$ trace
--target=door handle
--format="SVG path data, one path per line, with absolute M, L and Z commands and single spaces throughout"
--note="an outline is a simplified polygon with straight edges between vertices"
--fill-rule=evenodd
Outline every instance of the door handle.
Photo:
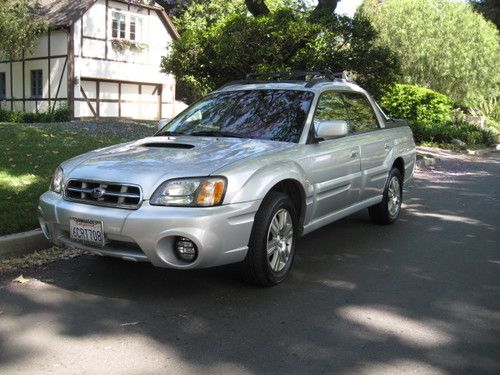
M 351 158 L 356 158 L 360 155 L 359 154 L 358 150 L 352 150 L 351 153 Z

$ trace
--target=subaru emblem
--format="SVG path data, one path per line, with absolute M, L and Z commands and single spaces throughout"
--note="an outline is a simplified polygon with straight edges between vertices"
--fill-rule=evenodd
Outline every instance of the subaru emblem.
M 105 193 L 105 189 L 99 187 L 97 188 L 92 189 L 91 193 L 90 193 L 93 198 L 98 199 L 102 197 Z

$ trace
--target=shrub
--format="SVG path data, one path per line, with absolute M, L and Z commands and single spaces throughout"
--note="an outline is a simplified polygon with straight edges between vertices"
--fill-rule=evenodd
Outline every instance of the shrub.
M 5 110 L 0 108 L 0 122 L 8 122 L 10 118 L 10 111 Z
M 72 109 L 66 106 L 63 106 L 58 108 L 52 112 L 52 121 L 55 122 L 63 122 L 70 121 L 72 118 L 73 114 Z
M 465 122 L 451 123 L 453 122 L 443 123 L 424 123 L 416 121 L 411 121 L 410 126 L 412 129 L 416 143 L 419 144 L 423 142 L 430 142 L 442 144 L 450 144 L 454 138 L 463 141 L 469 146 L 489 146 L 496 142 L 492 132 L 478 127 L 472 124 Z
M 425 124 L 434 123 L 445 123 L 451 121 L 452 107 L 452 103 L 451 99 L 444 95 L 429 89 L 411 85 L 395 84 L 390 87 L 381 100 L 381 105 L 391 117 L 417 121 Z
M 36 122 L 42 117 L 41 114 L 36 113 L 24 112 L 21 116 L 21 122 L 26 123 L 34 123 Z
M 40 122 L 44 123 L 53 122 L 61 122 L 70 121 L 72 118 L 72 112 L 70 108 L 66 106 L 63 106 L 53 111 L 41 113 L 35 113 L 16 111 L 9 111 L 0 109 L 0 122 L 27 123 L 31 123 Z
M 8 122 L 22 123 L 23 121 L 23 117 L 24 113 L 19 111 L 14 111 L 10 113 L 10 118 L 9 116 Z

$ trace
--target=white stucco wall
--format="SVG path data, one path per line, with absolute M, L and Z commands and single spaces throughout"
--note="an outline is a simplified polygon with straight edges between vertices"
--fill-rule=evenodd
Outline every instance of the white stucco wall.
M 96 83 L 85 81 L 85 77 L 100 80 L 99 113 L 100 117 L 129 117 L 147 119 L 156 119 L 161 113 L 161 117 L 172 117 L 175 112 L 175 80 L 173 76 L 164 74 L 160 70 L 161 58 L 169 53 L 169 45 L 172 41 L 172 37 L 167 30 L 158 13 L 154 10 L 109 0 L 108 16 L 106 18 L 106 0 L 99 0 L 73 25 L 74 63 L 74 75 L 75 117 L 89 117 L 94 116 L 88 105 L 83 99 L 80 88 L 83 87 L 86 93 L 91 96 L 91 103 L 94 110 L 97 108 Z M 66 31 L 59 30 L 50 32 L 50 65 L 48 60 L 49 50 L 49 34 L 42 35 L 32 53 L 24 57 L 24 88 L 23 84 L 23 61 L 6 62 L 0 55 L 0 72 L 6 73 L 6 86 L 7 100 L 0 103 L 1 108 L 41 112 L 49 110 L 49 97 L 53 106 L 56 93 L 58 98 L 67 98 L 68 67 L 65 63 L 68 53 L 68 35 Z M 112 14 L 114 9 L 142 19 L 142 38 L 139 42 L 146 47 L 142 52 L 121 52 L 113 48 L 112 37 Z M 41 100 L 31 100 L 31 70 L 40 69 L 43 73 L 43 95 Z M 121 87 L 121 105 L 111 102 L 119 99 Z M 13 84 L 11 89 L 11 70 Z M 161 102 L 158 92 L 162 93 Z M 61 105 L 67 102 L 56 102 Z
M 106 29 L 106 11 L 105 0 L 98 0 L 94 6 L 90 8 L 74 26 L 75 61 L 75 77 L 77 83 L 74 88 L 76 117 L 88 117 L 93 115 L 87 102 L 82 100 L 81 87 L 88 94 L 87 89 L 93 85 L 89 82 L 85 82 L 85 78 L 110 80 L 114 82 L 100 82 L 100 99 L 118 99 L 118 81 L 121 81 L 121 117 L 127 117 L 149 119 L 157 119 L 161 104 L 162 116 L 173 113 L 175 94 L 175 80 L 173 76 L 164 74 L 160 70 L 161 58 L 169 53 L 169 48 L 172 38 L 156 11 L 132 5 L 125 4 L 109 0 L 108 17 L 108 24 Z M 115 10 L 127 15 L 131 15 L 142 18 L 142 38 L 139 42 L 145 46 L 145 50 L 138 52 L 125 51 L 121 52 L 113 48 L 112 25 L 112 15 Z M 99 116 L 104 117 L 116 117 L 118 113 L 118 107 L 117 103 L 99 102 Z M 151 95 L 158 85 L 162 86 L 162 104 L 158 103 L 159 95 Z M 96 102 L 91 100 L 91 104 L 96 110 Z M 140 94 L 139 83 L 142 89 Z
M 6 73 L 6 101 L 2 102 L 2 108 L 7 109 L 46 112 L 49 108 L 49 98 L 51 106 L 54 105 L 54 99 L 59 98 L 67 98 L 67 78 L 66 74 L 63 70 L 67 52 L 67 35 L 66 31 L 56 30 L 50 32 L 50 65 L 48 60 L 49 52 L 49 34 L 41 35 L 38 39 L 36 46 L 31 53 L 25 55 L 24 66 L 24 106 L 23 103 L 23 61 L 3 62 L 0 63 L 0 72 Z M 43 95 L 41 100 L 33 101 L 31 97 L 31 70 L 38 70 L 42 70 L 43 84 Z M 61 81 L 59 92 L 57 95 L 57 89 Z M 50 78 L 50 97 L 49 94 L 49 76 Z M 5 57 L 0 57 L 0 61 L 4 61 Z M 57 102 L 58 106 L 66 102 Z

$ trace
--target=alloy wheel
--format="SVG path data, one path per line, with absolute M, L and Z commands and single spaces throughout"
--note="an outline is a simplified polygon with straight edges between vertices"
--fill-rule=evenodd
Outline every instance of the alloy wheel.
M 289 262 L 293 243 L 294 231 L 292 218 L 289 212 L 286 209 L 282 208 L 277 211 L 272 220 L 268 230 L 267 241 L 267 256 L 270 267 L 275 272 L 279 272 L 283 270 Z

